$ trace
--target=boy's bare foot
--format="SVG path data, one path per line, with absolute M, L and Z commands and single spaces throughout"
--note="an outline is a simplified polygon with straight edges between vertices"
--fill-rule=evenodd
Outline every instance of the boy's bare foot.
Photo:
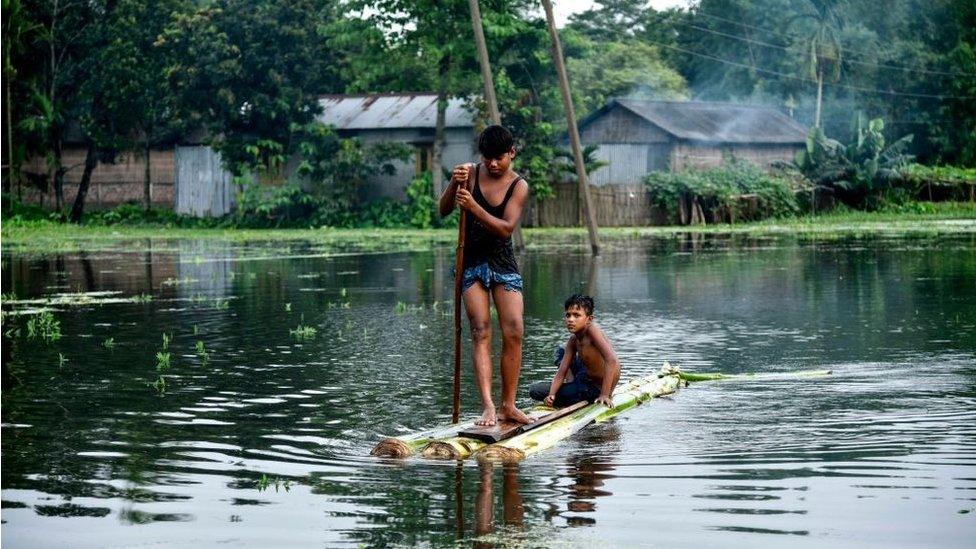
M 516 407 L 512 405 L 502 405 L 499 410 L 498 417 L 499 420 L 512 421 L 519 423 L 526 424 L 534 422 L 536 420 L 528 416 Z
M 494 407 L 489 408 L 485 408 L 481 418 L 475 421 L 475 425 L 482 426 L 493 426 L 497 424 L 498 419 Z

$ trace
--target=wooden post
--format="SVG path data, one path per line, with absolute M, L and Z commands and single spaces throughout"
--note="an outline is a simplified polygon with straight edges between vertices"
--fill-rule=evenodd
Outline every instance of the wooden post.
M 460 207 L 459 228 L 456 256 L 454 288 L 454 324 L 455 328 L 454 339 L 454 369 L 452 423 L 456 424 L 459 422 L 460 406 L 461 345 L 461 300 L 463 273 L 465 236 L 467 220 L 467 211 Z M 471 175 L 471 168 L 469 165 L 467 179 L 463 185 L 466 190 L 469 186 Z
M 590 197 L 588 182 L 580 142 L 573 103 L 553 12 L 551 0 L 542 0 L 548 23 L 549 30 L 552 42 L 553 52 L 566 114 L 570 141 L 574 157 L 574 162 L 578 179 L 579 191 L 583 206 L 583 212 L 586 219 L 592 253 L 595 255 L 599 253 L 599 243 L 595 215 Z
M 483 82 L 485 99 L 492 124 L 501 125 L 500 113 L 497 102 L 483 28 L 478 0 L 468 0 L 472 24 Z M 516 225 L 512 236 L 515 249 L 520 252 L 525 249 L 524 239 L 519 225 Z

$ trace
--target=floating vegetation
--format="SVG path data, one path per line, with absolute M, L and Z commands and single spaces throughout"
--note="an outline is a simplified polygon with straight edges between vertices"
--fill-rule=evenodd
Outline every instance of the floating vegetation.
M 292 308 L 292 304 L 289 302 L 290 303 L 285 303 L 285 311 L 287 312 L 291 312 Z
M 120 297 L 123 292 L 119 291 L 98 291 L 94 292 L 74 292 L 53 294 L 42 298 L 26 299 L 17 299 L 12 295 L 3 297 L 3 305 L 15 308 L 25 308 L 39 305 L 49 307 L 53 306 L 58 307 L 99 305 L 109 304 L 138 302 L 141 297 Z
M 343 287 L 342 289 L 341 287 L 340 293 L 341 297 L 346 297 L 347 295 L 347 289 Z
M 289 331 L 291 336 L 297 340 L 306 340 L 314 338 L 318 331 L 314 327 L 304 324 L 304 315 L 302 315 L 301 322 L 298 327 Z
M 314 327 L 302 324 L 300 324 L 297 328 L 289 330 L 291 336 L 298 340 L 304 340 L 313 339 L 317 333 L 317 331 Z
M 166 353 L 160 351 L 156 353 L 156 371 L 161 372 L 167 370 L 170 366 L 170 361 L 171 353 L 166 352 Z
M 12 293 L 6 293 L 0 294 L 0 302 L 12 301 L 16 301 L 17 297 L 15 293 L 11 292 Z
M 63 367 L 68 361 L 68 360 L 63 354 L 59 352 L 58 355 L 58 364 L 59 368 Z
M 419 312 L 424 310 L 425 308 L 423 304 L 415 305 L 408 304 L 402 301 L 398 301 L 395 306 L 395 310 L 396 314 L 404 314 L 410 312 Z
M 51 312 L 45 311 L 30 318 L 27 322 L 27 334 L 29 339 L 41 338 L 50 343 L 61 338 L 60 321 L 56 320 Z
M 198 325 L 194 324 L 193 327 L 193 335 L 198 335 L 199 333 L 199 329 Z
M 102 342 L 102 346 L 105 348 L 109 349 L 113 349 L 116 345 L 114 340 L 115 339 L 111 337 L 106 339 Z
M 278 492 L 279 488 L 283 488 L 286 492 L 290 491 L 291 481 L 287 479 L 282 479 L 278 477 L 269 477 L 263 473 L 261 477 L 258 481 L 257 486 L 258 491 L 264 491 L 270 487 L 274 487 L 275 491 Z
M 213 308 L 217 310 L 225 310 L 229 308 L 229 300 L 225 299 L 216 299 L 213 303 Z
M 208 351 L 205 348 L 204 341 L 198 340 L 195 346 L 196 352 L 202 363 L 206 365 L 209 361 L 210 356 Z
M 153 296 L 150 294 L 142 293 L 132 299 L 134 303 L 148 303 L 153 300 Z
M 169 346 L 169 344 L 171 340 L 172 339 L 170 335 L 166 333 L 162 333 L 162 348 L 163 350 L 167 350 Z
M 167 385 L 165 379 L 162 375 L 159 375 L 155 381 L 151 382 L 147 382 L 147 385 L 151 387 L 156 390 L 157 394 L 160 396 L 164 395 L 166 390 Z

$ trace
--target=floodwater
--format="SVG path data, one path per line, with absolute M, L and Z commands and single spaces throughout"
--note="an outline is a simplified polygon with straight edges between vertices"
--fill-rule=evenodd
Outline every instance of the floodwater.
M 595 294 L 598 321 L 618 348 L 625 380 L 655 370 L 667 359 L 688 370 L 733 373 L 832 369 L 832 376 L 698 383 L 585 430 L 554 448 L 509 466 L 371 458 L 368 451 L 383 436 L 447 423 L 451 407 L 452 345 L 451 248 L 405 253 L 336 253 L 301 244 L 252 246 L 193 241 L 61 255 L 20 253 L 3 256 L 2 541 L 5 547 L 309 546 L 906 547 L 971 547 L 976 536 L 976 236 L 810 240 L 697 235 L 615 243 L 593 262 L 575 246 L 532 249 L 520 258 L 526 282 L 525 347 L 521 387 L 552 376 L 551 351 L 567 337 L 561 326 L 561 301 L 575 291 Z M 113 292 L 50 307 L 62 335 L 51 342 L 27 334 L 27 299 L 76 292 Z M 464 368 L 464 414 L 478 412 L 469 367 Z

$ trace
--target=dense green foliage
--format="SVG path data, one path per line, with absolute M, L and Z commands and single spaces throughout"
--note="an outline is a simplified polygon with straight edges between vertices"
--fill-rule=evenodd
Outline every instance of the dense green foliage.
M 707 221 L 719 221 L 752 220 L 770 217 L 779 217 L 798 213 L 800 209 L 796 194 L 798 190 L 792 180 L 784 174 L 772 174 L 744 161 L 729 161 L 725 167 L 709 169 L 691 169 L 678 172 L 654 172 L 648 175 L 645 181 L 652 201 L 655 205 L 672 215 L 676 214 L 685 205 L 692 208 L 695 203 L 701 207 Z
M 806 149 L 797 154 L 797 165 L 813 183 L 831 188 L 844 202 L 856 206 L 878 207 L 883 200 L 884 192 L 900 179 L 900 170 L 911 160 L 911 156 L 904 153 L 913 136 L 907 135 L 887 145 L 883 132 L 884 124 L 881 119 L 865 120 L 862 114 L 857 113 L 854 126 L 855 138 L 847 145 L 826 137 L 821 128 L 815 127 L 811 129 L 807 139 Z
M 30 185 L 53 193 L 57 210 L 63 210 L 64 151 L 68 142 L 86 146 L 85 173 L 129 150 L 141 154 L 181 139 L 203 139 L 218 150 L 239 184 L 274 183 L 275 189 L 245 191 L 243 211 L 253 211 L 257 223 L 350 224 L 344 217 L 374 210 L 373 218 L 391 220 L 397 207 L 364 204 L 357 195 L 363 170 L 376 170 L 398 155 L 340 138 L 315 122 L 319 95 L 330 93 L 430 91 L 449 97 L 467 97 L 480 125 L 486 121 L 467 1 L 341 0 L 84 1 L 3 0 L 5 191 Z M 971 0 L 877 3 L 834 0 L 695 0 L 688 8 L 656 11 L 643 0 L 600 0 L 589 10 L 573 15 L 561 34 L 578 115 L 583 116 L 615 95 L 755 102 L 780 107 L 808 126 L 820 122 L 822 151 L 848 173 L 830 183 L 857 204 L 885 185 L 899 187 L 887 175 L 886 149 L 877 150 L 878 136 L 889 143 L 911 133 L 913 140 L 898 146 L 924 164 L 976 165 L 976 5 Z M 546 198 L 560 173 L 559 150 L 565 124 L 545 22 L 534 1 L 492 0 L 480 4 L 503 122 L 519 137 L 518 165 L 536 197 Z M 849 120 L 858 110 L 887 122 L 883 128 L 850 127 Z M 826 136 L 844 143 L 859 142 L 858 151 L 840 150 Z M 289 172 L 293 158 L 302 166 L 296 175 Z M 43 162 L 22 170 L 31 157 Z

